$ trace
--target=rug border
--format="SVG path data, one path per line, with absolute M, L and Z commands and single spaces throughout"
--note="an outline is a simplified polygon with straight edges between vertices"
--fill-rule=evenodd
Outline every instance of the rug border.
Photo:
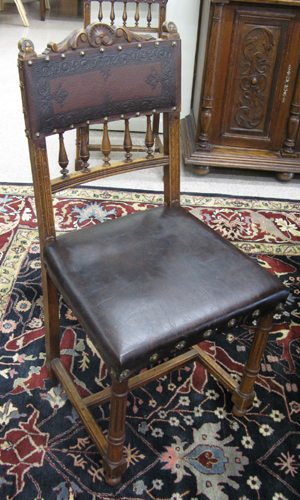
M 196 196 L 207 197 L 234 198 L 246 200 L 256 200 L 282 202 L 300 203 L 300 201 L 295 199 L 278 198 L 272 197 L 249 196 L 235 195 L 231 194 L 209 193 L 187 192 L 181 192 L 181 196 Z M 95 189 L 111 191 L 122 191 L 134 193 L 153 194 L 162 196 L 164 194 L 163 191 L 149 190 L 126 188 L 126 189 L 111 187 L 91 186 L 83 184 L 71 189 L 87 189 L 91 190 Z M 33 183 L 0 182 L 0 186 L 15 186 L 19 187 L 24 186 L 32 186 L 33 189 Z

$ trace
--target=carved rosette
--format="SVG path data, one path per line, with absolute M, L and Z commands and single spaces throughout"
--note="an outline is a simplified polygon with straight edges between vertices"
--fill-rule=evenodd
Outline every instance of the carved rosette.
M 88 40 L 91 46 L 96 48 L 102 46 L 100 45 L 108 46 L 112 45 L 115 41 L 116 34 L 114 29 L 110 26 L 103 23 L 93 23 L 87 27 L 86 31 L 87 31 Z

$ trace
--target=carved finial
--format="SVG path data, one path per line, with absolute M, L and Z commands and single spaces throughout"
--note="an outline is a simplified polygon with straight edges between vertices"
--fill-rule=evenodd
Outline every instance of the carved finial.
M 29 57 L 36 56 L 36 54 L 34 50 L 34 45 L 32 41 L 28 39 L 24 38 L 23 38 L 19 40 L 18 44 L 19 54 L 19 58 L 25 59 Z
M 178 32 L 177 27 L 175 23 L 171 21 L 165 21 L 162 26 L 162 31 L 163 33 L 172 34 L 177 34 Z

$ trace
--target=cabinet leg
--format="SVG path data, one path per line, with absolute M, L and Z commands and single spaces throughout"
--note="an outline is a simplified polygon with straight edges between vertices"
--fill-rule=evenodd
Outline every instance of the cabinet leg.
M 202 176 L 206 175 L 210 172 L 210 168 L 207 166 L 195 166 L 197 165 L 193 166 L 193 172 L 198 175 L 202 175 Z

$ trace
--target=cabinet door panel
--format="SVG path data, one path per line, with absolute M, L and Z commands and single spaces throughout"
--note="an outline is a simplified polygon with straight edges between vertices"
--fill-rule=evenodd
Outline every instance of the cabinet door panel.
M 298 67 L 290 63 L 295 61 L 294 46 L 299 44 L 299 35 L 295 28 L 299 24 L 295 10 L 291 9 L 268 10 L 257 7 L 253 10 L 247 7 L 233 5 L 231 16 L 231 35 L 229 54 L 225 43 L 219 54 L 221 65 L 227 68 L 220 71 L 220 75 L 216 87 L 216 103 L 222 95 L 222 104 L 216 112 L 211 138 L 212 143 L 226 146 L 247 147 L 262 149 L 279 150 L 282 144 L 283 130 L 287 122 L 292 95 L 288 90 L 293 89 Z M 228 18 L 224 26 L 228 30 Z M 226 65 L 223 55 L 228 59 Z

